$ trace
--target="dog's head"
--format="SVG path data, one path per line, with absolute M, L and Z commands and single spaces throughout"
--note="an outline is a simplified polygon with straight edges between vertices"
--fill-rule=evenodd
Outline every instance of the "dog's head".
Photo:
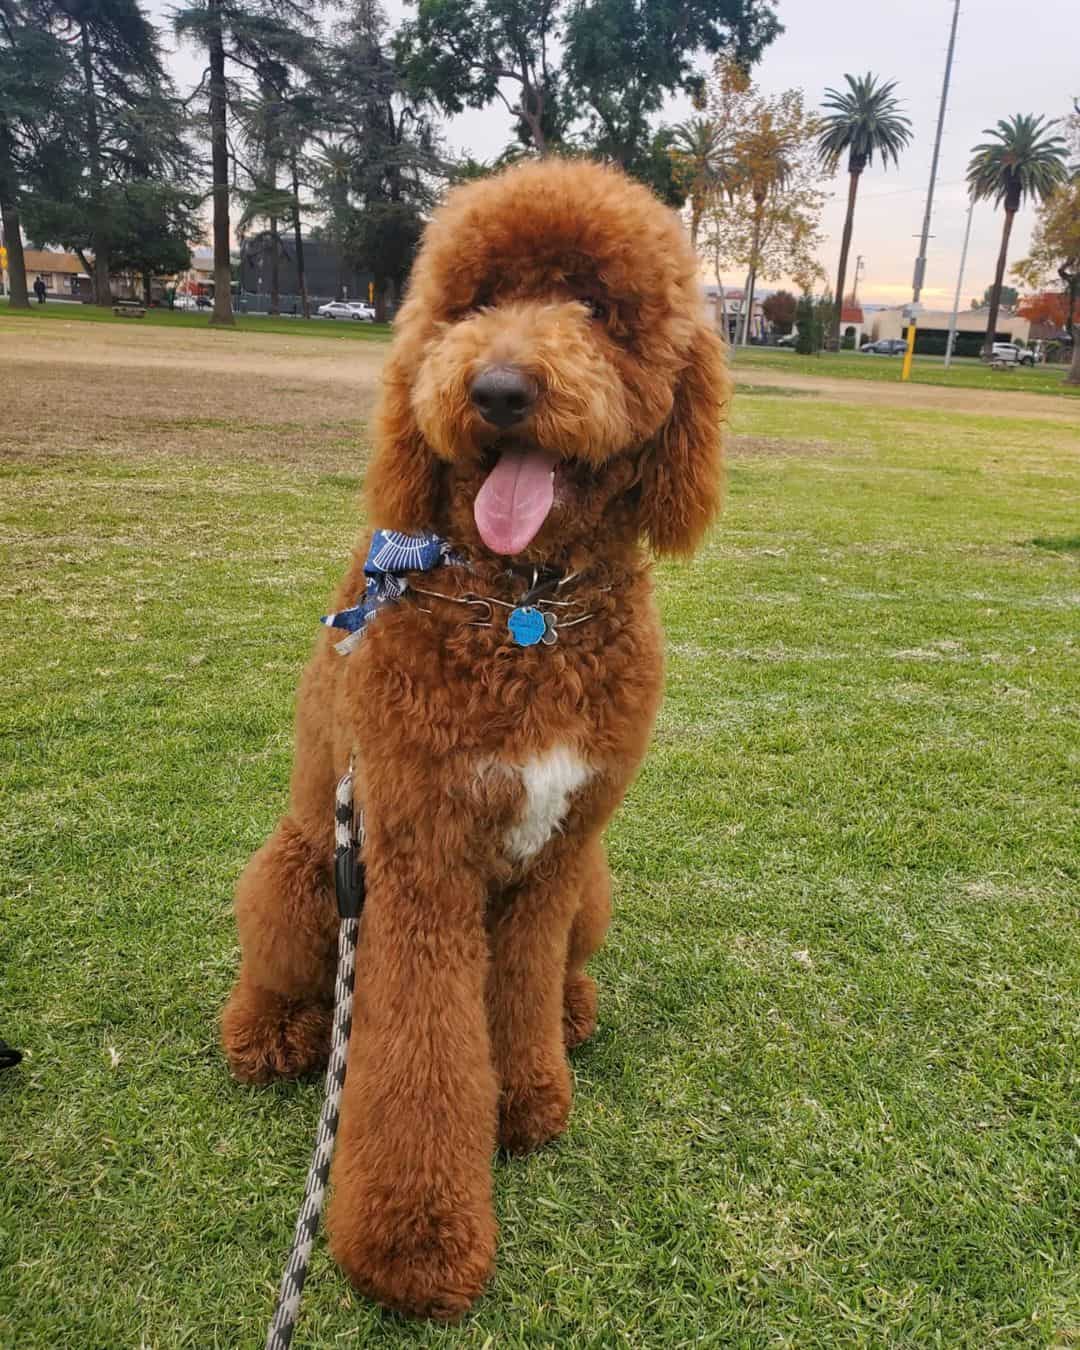
M 697 264 L 677 219 L 646 188 L 613 169 L 586 161 L 536 161 L 455 190 L 431 221 L 415 264 L 388 362 L 368 491 L 373 524 L 408 531 L 434 529 L 475 550 L 539 561 L 593 538 L 615 519 L 635 523 L 659 553 L 692 551 L 719 504 L 721 433 L 731 386 L 720 341 L 703 316 Z

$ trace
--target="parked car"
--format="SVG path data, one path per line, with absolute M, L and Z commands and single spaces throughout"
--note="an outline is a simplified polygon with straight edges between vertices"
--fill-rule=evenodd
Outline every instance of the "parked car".
M 1035 355 L 1034 351 L 1022 347 L 1015 343 L 1007 342 L 997 342 L 993 344 L 991 361 L 998 364 L 1035 365 Z
M 317 307 L 317 316 L 333 319 L 350 319 L 370 322 L 374 320 L 374 312 L 373 308 L 361 302 L 332 301 Z
M 880 339 L 876 341 L 865 343 L 859 350 L 864 354 L 873 354 L 891 356 L 904 354 L 908 343 L 902 339 Z
M 793 332 L 779 338 L 775 344 L 777 348 L 794 349 L 798 341 L 798 337 L 797 333 Z

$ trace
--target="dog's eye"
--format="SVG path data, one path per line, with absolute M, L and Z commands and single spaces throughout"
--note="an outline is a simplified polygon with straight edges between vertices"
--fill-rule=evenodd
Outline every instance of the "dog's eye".
M 607 319 L 609 312 L 608 306 L 602 301 L 594 297 L 583 297 L 581 303 L 587 308 L 590 313 L 591 317 L 601 322 Z

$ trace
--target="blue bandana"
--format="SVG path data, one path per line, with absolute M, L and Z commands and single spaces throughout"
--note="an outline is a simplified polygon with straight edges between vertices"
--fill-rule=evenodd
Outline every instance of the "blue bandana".
M 412 535 L 394 531 L 380 530 L 375 532 L 364 568 L 366 579 L 364 594 L 356 604 L 345 610 L 323 616 L 321 621 L 324 626 L 346 630 L 348 636 L 336 645 L 336 650 L 345 655 L 356 646 L 371 618 L 386 605 L 396 603 L 408 589 L 405 572 L 430 571 L 443 564 L 460 565 L 464 560 L 454 553 L 448 542 L 437 535 L 429 533 Z

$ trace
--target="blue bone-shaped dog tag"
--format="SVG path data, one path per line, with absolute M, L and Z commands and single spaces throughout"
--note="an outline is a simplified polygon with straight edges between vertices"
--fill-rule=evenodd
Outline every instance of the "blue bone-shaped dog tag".
M 544 614 L 532 605 L 514 609 L 509 615 L 508 626 L 515 643 L 524 646 L 530 646 L 540 642 L 546 631 Z

